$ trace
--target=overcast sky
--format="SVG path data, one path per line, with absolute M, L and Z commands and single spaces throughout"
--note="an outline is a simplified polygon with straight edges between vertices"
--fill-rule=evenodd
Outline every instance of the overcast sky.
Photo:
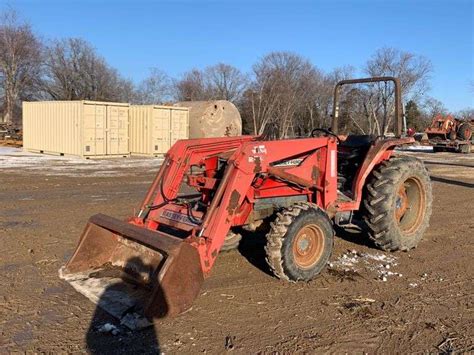
M 378 47 L 389 46 L 426 56 L 432 61 L 434 68 L 430 95 L 440 100 L 452 111 L 474 105 L 474 93 L 469 83 L 474 81 L 474 0 L 422 1 L 413 0 L 401 1 L 368 0 L 340 1 L 166 1 L 135 1 L 65 0 L 60 1 L 32 0 L 0 1 L 3 8 L 14 7 L 44 39 L 68 37 L 81 37 L 92 43 L 100 54 L 125 77 L 138 81 L 144 78 L 151 67 L 157 67 L 173 76 L 177 76 L 194 67 L 200 68 L 219 62 L 229 63 L 247 71 L 258 58 L 271 51 L 289 50 L 307 57 L 320 68 L 328 72 L 336 66 L 351 65 L 360 68 Z

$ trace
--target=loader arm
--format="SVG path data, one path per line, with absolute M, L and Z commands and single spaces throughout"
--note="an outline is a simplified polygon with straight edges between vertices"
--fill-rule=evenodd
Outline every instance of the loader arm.
M 325 206 L 334 202 L 336 198 L 336 191 L 333 187 L 337 185 L 337 146 L 336 139 L 332 137 L 313 138 L 278 141 L 261 141 L 254 137 L 234 137 L 180 141 L 170 150 L 145 199 L 138 215 L 129 221 L 134 224 L 155 231 L 168 226 L 186 231 L 185 241 L 196 247 L 201 259 L 201 266 L 205 276 L 211 270 L 226 236 L 233 225 L 238 225 L 247 218 L 251 208 L 247 208 L 255 201 L 256 190 L 251 186 L 257 177 L 280 179 L 296 185 L 306 185 L 302 190 L 306 191 L 308 198 Z M 193 166 L 205 166 L 206 158 L 219 157 L 226 162 L 222 177 L 199 177 L 206 187 L 216 187 L 209 192 L 209 202 L 204 211 L 192 211 L 193 216 L 190 221 L 189 206 L 181 206 L 178 194 L 183 183 L 198 180 L 194 175 L 185 176 Z M 282 168 L 271 166 L 275 163 L 290 160 L 298 156 L 303 161 L 297 166 Z M 285 184 L 277 190 L 283 194 L 297 194 L 305 192 L 295 192 Z M 168 215 L 181 221 L 164 221 L 163 215 Z M 315 168 L 318 172 L 317 181 L 313 179 Z

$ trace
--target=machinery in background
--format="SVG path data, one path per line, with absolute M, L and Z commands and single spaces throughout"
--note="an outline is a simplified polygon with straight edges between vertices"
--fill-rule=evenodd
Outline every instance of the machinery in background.
M 433 146 L 433 152 L 446 151 L 452 151 L 464 153 L 470 153 L 473 142 L 474 119 L 468 120 L 460 120 L 455 118 L 451 115 L 446 115 L 438 114 L 433 119 L 430 126 L 424 130 L 427 136 L 428 143 Z
M 6 140 L 21 141 L 22 139 L 22 130 L 14 127 L 13 125 L 4 123 L 0 123 L 0 139 L 2 140 Z

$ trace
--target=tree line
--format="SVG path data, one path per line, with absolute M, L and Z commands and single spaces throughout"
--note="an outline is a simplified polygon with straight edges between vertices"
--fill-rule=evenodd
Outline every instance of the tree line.
M 256 61 L 249 72 L 244 72 L 230 64 L 218 63 L 202 69 L 195 68 L 174 79 L 158 68 L 152 68 L 146 78 L 138 84 L 124 77 L 103 58 L 89 42 L 79 38 L 71 38 L 42 41 L 27 22 L 22 21 L 14 11 L 7 11 L 0 16 L 0 115 L 5 123 L 21 125 L 21 102 L 40 100 L 86 100 L 127 102 L 139 104 L 164 104 L 178 101 L 223 99 L 233 102 L 239 109 L 243 119 L 244 133 L 265 134 L 278 138 L 309 134 L 314 128 L 330 126 L 334 85 L 340 80 L 355 77 L 357 72 L 365 76 L 398 76 L 401 81 L 407 125 L 421 131 L 434 114 L 447 112 L 441 102 L 427 95 L 433 67 L 428 58 L 394 48 L 379 48 L 361 68 L 346 66 L 326 72 L 314 65 L 310 60 L 292 52 L 280 51 L 269 53 Z M 340 111 L 341 131 L 356 131 L 363 134 L 381 134 L 390 131 L 394 109 L 394 91 L 392 86 L 381 83 L 344 88 L 341 96 Z M 459 114 L 466 117 L 473 114 L 473 109 L 467 109 Z

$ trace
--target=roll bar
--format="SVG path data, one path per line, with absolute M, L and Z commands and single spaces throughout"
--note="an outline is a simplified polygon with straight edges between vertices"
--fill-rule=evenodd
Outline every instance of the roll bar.
M 401 90 L 401 86 L 400 81 L 398 78 L 390 76 L 385 76 L 383 77 L 376 77 L 356 79 L 352 79 L 339 81 L 336 85 L 334 89 L 333 114 L 331 131 L 336 134 L 338 134 L 338 127 L 339 105 L 339 93 L 340 89 L 343 85 L 352 84 L 366 83 L 383 82 L 393 82 L 395 87 L 395 110 L 396 136 L 399 137 L 402 135 L 402 128 L 403 122 L 402 113 Z M 385 131 L 385 121 L 383 129 Z

